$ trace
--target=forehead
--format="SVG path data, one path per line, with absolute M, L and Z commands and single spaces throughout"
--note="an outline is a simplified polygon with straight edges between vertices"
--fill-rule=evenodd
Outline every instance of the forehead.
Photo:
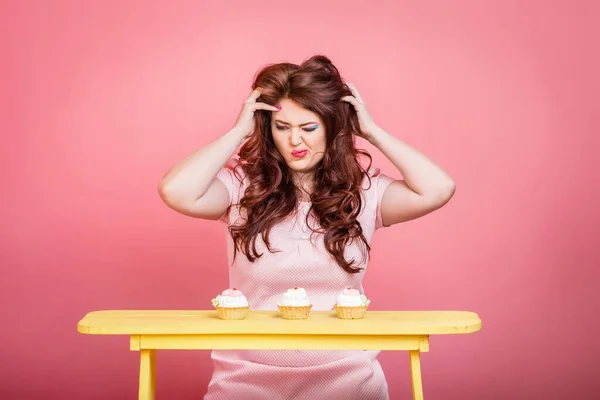
M 321 120 L 317 114 L 303 107 L 295 101 L 288 99 L 282 99 L 276 104 L 283 108 L 279 111 L 273 113 L 273 119 L 276 119 L 284 121 L 293 125 L 300 125 L 310 121 L 321 122 Z

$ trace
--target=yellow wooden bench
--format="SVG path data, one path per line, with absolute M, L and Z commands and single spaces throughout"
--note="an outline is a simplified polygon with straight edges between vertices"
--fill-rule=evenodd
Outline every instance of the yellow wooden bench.
M 245 320 L 219 320 L 214 310 L 189 311 L 166 311 L 117 310 L 89 312 L 78 324 L 78 332 L 85 334 L 116 335 L 130 335 L 130 349 L 141 352 L 139 383 L 139 400 L 150 400 L 155 398 L 155 351 L 161 349 L 207 350 L 212 349 L 319 349 L 403 350 L 408 351 L 409 355 L 414 399 L 423 399 L 420 360 L 420 353 L 429 351 L 429 335 L 472 333 L 481 330 L 481 321 L 476 313 L 457 311 L 368 311 L 363 320 L 339 320 L 333 312 L 313 311 L 307 320 L 283 320 L 277 311 L 251 311 Z

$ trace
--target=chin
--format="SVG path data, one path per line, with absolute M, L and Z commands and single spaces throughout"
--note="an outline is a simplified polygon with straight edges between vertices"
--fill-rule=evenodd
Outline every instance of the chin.
M 297 172 L 306 172 L 310 171 L 310 168 L 306 168 L 292 165 L 287 164 L 290 171 Z
M 288 163 L 288 168 L 292 171 L 300 173 L 305 173 L 313 171 L 318 165 L 319 164 L 311 165 L 313 164 L 303 165 L 297 165 L 300 163 Z

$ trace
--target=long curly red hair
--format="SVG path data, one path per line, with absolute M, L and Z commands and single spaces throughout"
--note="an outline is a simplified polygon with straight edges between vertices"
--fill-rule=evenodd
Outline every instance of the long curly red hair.
M 355 148 L 354 135 L 361 135 L 356 113 L 352 105 L 340 99 L 352 93 L 348 86 L 344 84 L 338 70 L 326 56 L 316 55 L 306 60 L 300 65 L 289 63 L 272 64 L 261 69 L 256 76 L 252 88 L 261 88 L 261 95 L 256 101 L 273 105 L 283 98 L 290 99 L 320 116 L 326 130 L 326 151 L 323 159 L 315 168 L 315 184 L 311 199 L 311 211 L 318 221 L 319 229 L 312 232 L 322 233 L 326 250 L 343 269 L 350 273 L 356 273 L 361 270 L 354 259 L 346 260 L 344 254 L 345 247 L 355 239 L 363 243 L 363 257 L 369 253 L 370 249 L 357 218 L 363 207 L 361 193 L 363 180 L 373 160 L 367 151 Z M 239 204 L 246 217 L 243 223 L 230 225 L 229 230 L 235 244 L 235 251 L 240 250 L 252 262 L 262 255 L 257 253 L 256 240 L 260 234 L 269 251 L 273 252 L 269 239 L 271 228 L 296 211 L 298 203 L 298 192 L 286 163 L 276 148 L 271 133 L 271 112 L 259 110 L 255 112 L 257 122 L 255 131 L 240 149 L 238 167 L 242 168 L 249 184 Z M 361 155 L 368 159 L 367 168 L 362 166 L 359 159 Z

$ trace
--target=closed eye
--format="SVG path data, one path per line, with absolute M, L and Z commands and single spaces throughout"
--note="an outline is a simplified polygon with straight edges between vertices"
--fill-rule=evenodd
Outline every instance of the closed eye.
M 318 127 L 319 126 L 312 126 L 308 127 L 302 128 L 305 132 L 311 132 L 315 131 Z M 280 131 L 284 131 L 289 129 L 289 127 L 280 125 L 279 124 L 275 124 L 276 129 Z

